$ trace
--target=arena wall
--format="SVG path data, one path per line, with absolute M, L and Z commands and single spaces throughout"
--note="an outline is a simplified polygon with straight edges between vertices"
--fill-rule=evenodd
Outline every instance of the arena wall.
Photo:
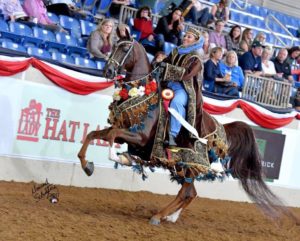
M 161 194 L 176 194 L 180 187 L 175 183 L 170 183 L 168 174 L 162 170 L 157 170 L 153 173 L 148 171 L 149 178 L 143 181 L 140 175 L 136 174 L 130 168 L 120 167 L 117 171 L 113 167 L 113 163 L 108 160 L 108 144 L 102 141 L 94 142 L 89 148 L 87 159 L 95 162 L 96 168 L 93 176 L 87 177 L 81 169 L 79 162 L 76 156 L 81 146 L 81 142 L 85 135 L 91 130 L 105 127 L 108 114 L 108 106 L 111 101 L 112 88 L 85 96 L 73 94 L 54 85 L 37 70 L 31 67 L 26 71 L 11 77 L 0 77 L 0 131 L 1 135 L 0 142 L 0 180 L 10 181 L 43 183 L 47 178 L 50 183 L 83 187 L 91 187 L 115 189 L 134 191 L 148 191 Z M 299 160 L 300 152 L 298 145 L 300 137 L 299 121 L 296 120 L 283 128 L 277 129 L 286 136 L 284 146 L 279 178 L 268 183 L 273 190 L 285 199 L 288 205 L 300 207 L 300 164 Z M 199 196 L 211 198 L 239 201 L 249 201 L 236 180 L 228 179 L 222 183 L 218 182 L 211 183 L 203 182 L 196 184 Z M 30 103 L 41 107 L 39 125 L 29 128 L 24 125 L 22 113 L 29 111 Z M 221 122 L 224 123 L 236 120 L 242 120 L 254 126 L 257 126 L 248 119 L 240 109 L 236 109 L 228 114 L 215 117 Z M 118 151 L 126 150 L 126 146 L 116 146 Z

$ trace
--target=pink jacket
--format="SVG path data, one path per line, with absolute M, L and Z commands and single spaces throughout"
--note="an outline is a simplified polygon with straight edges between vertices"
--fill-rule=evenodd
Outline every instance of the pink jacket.
M 42 0 L 25 0 L 23 4 L 23 7 L 28 16 L 33 17 L 38 19 L 38 23 L 46 25 L 49 24 L 53 24 L 53 22 L 48 18 L 47 14 L 47 10 Z

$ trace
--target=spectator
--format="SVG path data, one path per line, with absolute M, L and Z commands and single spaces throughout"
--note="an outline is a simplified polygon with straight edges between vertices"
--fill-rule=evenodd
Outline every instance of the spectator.
M 48 0 L 47 3 L 46 7 L 49 12 L 52 12 L 58 15 L 64 15 L 72 17 L 76 16 L 83 17 L 87 16 L 88 14 L 88 12 L 86 12 L 77 7 L 74 1 L 72 0 Z
M 243 53 L 247 52 L 252 49 L 251 48 L 253 37 L 253 33 L 252 29 L 248 28 L 247 28 L 243 31 L 242 38 L 240 44 L 240 53 L 238 53 L 242 55 Z
M 238 65 L 238 60 L 236 52 L 232 51 L 228 51 L 225 58 L 225 62 L 220 62 L 220 66 L 221 72 L 223 76 L 229 75 L 230 79 L 229 77 L 226 82 L 221 84 L 220 90 L 219 92 L 229 95 L 238 97 L 238 90 L 240 90 L 241 92 L 244 82 L 244 75 L 242 70 Z
M 92 32 L 90 36 L 89 37 L 87 44 L 87 48 L 91 55 L 97 59 L 108 60 L 111 50 L 112 52 L 113 44 L 113 35 L 114 21 L 110 19 L 104 19 L 98 26 L 96 30 Z
M 160 51 L 156 53 L 151 63 L 151 65 L 152 69 L 156 69 L 154 68 L 158 65 L 157 64 L 162 62 L 167 56 L 165 53 L 166 52 Z
M 243 70 L 245 74 L 252 74 L 256 76 L 261 76 L 262 74 L 262 62 L 261 57 L 263 49 L 264 46 L 259 42 L 257 41 L 253 41 L 252 45 L 251 50 L 243 54 L 240 59 L 240 65 Z
M 287 49 L 283 48 L 284 49 L 280 49 L 274 61 L 275 69 L 278 76 L 287 80 L 289 81 L 287 82 L 293 83 L 293 77 L 291 73 L 291 67 L 289 63 L 287 61 L 288 53 Z
M 185 19 L 187 21 L 191 21 L 193 24 L 198 25 L 200 24 L 201 26 L 206 27 L 211 17 L 211 15 L 209 12 L 209 8 L 203 8 L 202 4 L 197 0 L 183 0 L 179 6 L 179 8 L 184 9 L 184 11 L 182 15 Z
M 209 42 L 211 47 L 220 47 L 224 49 L 226 49 L 226 41 L 224 36 L 222 32 L 223 32 L 224 26 L 224 22 L 221 20 L 217 20 L 215 24 L 215 31 L 213 31 L 209 33 Z
M 1 0 L 0 3 L 0 8 L 2 11 L 3 16 L 4 14 L 5 19 L 7 19 L 11 21 L 28 21 L 29 19 L 28 15 L 25 13 L 23 9 L 19 0 L 13 0 L 15 1 L 7 0 Z
M 288 51 L 288 56 L 287 61 L 291 66 L 291 70 L 297 69 L 298 67 L 297 59 L 299 55 L 300 57 L 300 48 L 299 46 L 295 46 L 291 48 Z
M 258 32 L 254 39 L 254 42 L 256 40 L 260 42 L 264 45 L 265 45 L 266 39 L 266 34 L 263 32 Z
M 226 42 L 230 42 L 230 44 L 227 44 L 228 48 L 228 50 L 232 50 L 237 51 L 239 50 L 239 47 L 241 39 L 241 33 L 242 31 L 240 26 L 238 25 L 236 25 L 232 27 L 228 35 L 231 38 Z M 229 45 L 231 46 L 228 46 Z
M 208 32 L 204 31 L 203 30 L 202 35 L 204 39 L 204 42 L 202 48 L 198 50 L 198 52 L 203 63 L 204 63 L 209 59 L 210 47 L 209 40 L 209 36 Z
M 110 12 L 111 16 L 118 19 L 119 18 L 120 10 L 122 5 L 134 7 L 134 2 L 131 0 L 112 0 L 112 2 L 109 9 L 109 14 Z
M 293 75 L 295 80 L 299 82 L 296 84 L 298 88 L 299 86 L 300 88 L 300 55 L 299 55 L 296 60 L 297 62 L 297 69 L 293 69 L 292 72 Z
M 169 15 L 161 17 L 159 20 L 154 32 L 158 35 L 158 38 L 161 43 L 164 43 L 165 41 L 170 42 L 176 45 L 181 45 L 181 34 L 184 27 L 183 24 L 184 18 L 183 20 L 182 14 L 182 10 L 179 8 L 175 8 Z
M 211 92 L 215 92 L 215 85 L 217 82 L 221 82 L 228 81 L 228 76 L 226 80 L 221 72 L 219 63 L 222 57 L 223 52 L 221 47 L 215 47 L 211 49 L 210 53 L 210 57 L 204 65 L 204 76 L 203 74 L 204 80 L 204 89 Z
M 275 79 L 280 80 L 281 78 L 276 72 L 274 63 L 271 61 L 270 60 L 272 56 L 272 51 L 271 47 L 267 46 L 266 46 L 263 51 L 262 54 L 262 64 L 263 76 L 266 77 L 271 77 Z
M 36 19 L 36 23 L 41 25 L 45 28 L 53 31 L 69 33 L 60 26 L 52 22 L 47 15 L 47 10 L 42 0 L 25 0 L 23 4 L 23 8 L 27 15 L 32 18 Z
M 153 27 L 153 25 L 151 17 L 151 11 L 149 7 L 145 6 L 140 8 L 137 12 L 136 17 L 134 20 L 134 28 L 139 31 L 141 32 L 140 41 L 145 48 L 147 52 L 152 53 L 154 56 L 158 49 L 162 50 L 163 46 L 163 42 L 160 42 L 158 37 L 154 34 Z
M 228 22 L 229 18 L 229 13 L 228 0 L 219 0 L 221 1 L 217 4 L 213 5 L 212 9 L 211 10 L 212 17 L 215 22 L 218 20 L 222 20 L 224 23 L 225 25 Z

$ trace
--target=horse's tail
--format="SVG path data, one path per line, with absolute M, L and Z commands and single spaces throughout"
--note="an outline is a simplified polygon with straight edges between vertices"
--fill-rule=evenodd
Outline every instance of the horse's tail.
M 280 213 L 284 213 L 294 219 L 298 224 L 299 220 L 286 208 L 285 208 L 283 203 L 268 187 L 263 180 L 261 159 L 255 139 L 254 134 L 250 126 L 242 122 L 232 122 L 224 125 L 229 145 L 228 153 L 231 158 L 229 166 L 232 170 L 232 173 L 234 177 L 239 179 L 244 189 L 252 201 L 258 204 L 264 212 L 273 218 L 279 217 Z

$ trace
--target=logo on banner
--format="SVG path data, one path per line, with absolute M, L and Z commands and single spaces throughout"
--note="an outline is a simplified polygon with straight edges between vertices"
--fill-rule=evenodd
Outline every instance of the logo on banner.
M 37 102 L 36 100 L 32 99 L 29 104 L 29 106 L 21 110 L 21 115 L 19 121 L 18 132 L 17 139 L 19 140 L 23 140 L 35 142 L 38 142 L 39 138 L 38 137 L 38 133 L 41 126 L 40 122 L 40 118 L 42 114 L 41 109 L 42 111 L 42 104 Z
M 29 106 L 21 110 L 18 129 L 17 134 L 17 140 L 36 142 L 39 142 L 39 132 L 43 133 L 41 137 L 43 139 L 47 139 L 55 141 L 71 142 L 72 143 L 76 142 L 76 136 L 80 135 L 81 139 L 80 141 L 82 144 L 87 135 L 90 124 L 88 123 L 82 123 L 79 121 L 68 120 L 62 119 L 61 114 L 61 109 L 47 108 L 42 113 L 42 104 L 37 102 L 34 98 L 29 102 Z M 99 139 L 90 143 L 91 145 L 104 146 L 109 146 L 108 142 Z M 116 148 L 120 148 L 120 144 L 116 144 Z M 99 124 L 95 129 L 100 130 Z M 40 130 L 42 125 L 45 129 Z M 81 127 L 82 132 L 78 133 Z

